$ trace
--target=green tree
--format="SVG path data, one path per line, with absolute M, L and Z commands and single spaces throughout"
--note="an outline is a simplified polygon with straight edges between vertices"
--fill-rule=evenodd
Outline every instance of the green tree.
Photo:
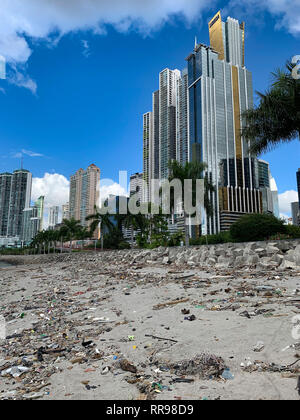
M 207 173 L 205 174 L 207 167 L 206 163 L 200 162 L 187 162 L 184 166 L 177 161 L 172 161 L 168 163 L 170 172 L 169 181 L 170 182 L 175 179 L 181 180 L 184 212 L 184 226 L 185 242 L 187 247 L 189 244 L 189 226 L 187 222 L 188 217 L 194 215 L 188 215 L 185 210 L 184 195 L 184 186 L 185 188 L 184 180 L 192 180 L 193 184 L 193 188 L 192 190 L 193 196 L 193 200 L 195 200 L 196 194 L 196 181 L 200 179 L 204 179 L 204 207 L 206 210 L 208 216 L 211 216 L 213 211 L 211 199 L 211 194 L 215 192 L 215 188 L 212 184 Z M 171 195 L 171 205 L 173 211 L 174 209 L 174 199 Z
M 103 250 L 103 243 L 105 232 L 107 229 L 110 234 L 113 230 L 114 226 L 111 220 L 111 215 L 107 213 L 103 214 L 102 213 L 100 209 L 96 206 L 94 208 L 94 214 L 88 215 L 86 218 L 87 221 L 91 221 L 90 229 L 91 235 L 92 236 L 98 227 L 100 228 L 101 236 L 101 247 Z
M 62 221 L 62 225 L 60 231 L 63 237 L 68 240 L 70 241 L 70 253 L 72 252 L 72 248 L 73 240 L 76 239 L 76 235 L 77 235 L 81 228 L 81 226 L 80 221 L 76 220 L 73 218 L 69 219 L 65 219 Z
M 241 131 L 246 140 L 250 141 L 250 148 L 253 153 L 260 154 L 270 150 L 282 143 L 287 143 L 297 138 L 300 139 L 300 80 L 293 77 L 293 69 L 295 65 L 287 62 L 286 70 L 277 70 L 272 73 L 273 81 L 270 88 L 264 94 L 258 92 L 260 102 L 258 106 L 243 113 L 243 117 L 245 122 L 245 128 Z
M 250 214 L 243 216 L 231 226 L 230 230 L 230 234 L 233 239 L 240 242 L 246 242 L 264 240 L 269 239 L 271 236 L 282 233 L 286 233 L 286 227 L 283 221 L 276 218 L 275 216 L 267 214 Z

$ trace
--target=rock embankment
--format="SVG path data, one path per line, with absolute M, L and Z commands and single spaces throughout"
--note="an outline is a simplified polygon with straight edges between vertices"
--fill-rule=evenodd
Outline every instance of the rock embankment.
M 140 250 L 108 251 L 95 253 L 93 252 L 86 253 L 25 256 L 13 256 L 0 258 L 0 261 L 4 261 L 15 265 L 30 264 L 37 264 L 45 262 L 68 262 L 74 259 L 85 261 L 94 261 L 100 262 L 101 260 L 115 264 L 125 263 L 128 264 L 159 264 L 174 264 L 180 266 L 185 265 L 193 267 L 210 267 L 218 269 L 231 268 L 241 268 L 248 267 L 266 269 L 275 269 L 279 270 L 296 269 L 300 267 L 300 240 L 282 240 L 280 241 L 273 241 L 242 243 L 231 243 L 203 246 L 166 248 L 162 247 L 152 250 Z

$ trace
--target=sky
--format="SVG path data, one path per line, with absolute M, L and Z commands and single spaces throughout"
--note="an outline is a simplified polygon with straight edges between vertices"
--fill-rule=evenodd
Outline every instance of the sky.
M 68 199 L 69 177 L 77 170 L 93 163 L 100 167 L 102 179 L 113 180 L 102 184 L 102 194 L 125 192 L 118 184 L 118 171 L 127 170 L 129 175 L 142 170 L 142 114 L 152 109 L 152 91 L 158 90 L 158 73 L 166 67 L 181 70 L 186 66 L 185 59 L 193 49 L 195 36 L 199 42 L 209 44 L 208 22 L 220 8 L 224 20 L 229 16 L 246 21 L 246 66 L 253 74 L 254 90 L 265 91 L 271 82 L 271 72 L 296 55 L 300 55 L 300 0 L 233 0 L 227 1 L 181 0 L 0 0 L 0 53 L 7 61 L 7 80 L 0 80 L 0 172 L 12 171 L 20 167 L 23 156 L 24 167 L 33 173 L 33 199 L 46 194 L 46 207 L 64 204 Z M 269 162 L 279 190 L 281 215 L 290 215 L 290 202 L 299 200 L 296 190 L 296 172 L 300 165 L 300 142 L 296 140 L 260 157 Z

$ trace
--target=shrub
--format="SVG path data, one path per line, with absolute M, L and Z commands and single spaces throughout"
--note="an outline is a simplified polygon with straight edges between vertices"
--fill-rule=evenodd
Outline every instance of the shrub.
M 230 231 L 231 236 L 234 240 L 242 242 L 257 241 L 269 239 L 273 235 L 282 233 L 286 233 L 286 227 L 283 221 L 276 218 L 275 216 L 267 214 L 252 214 L 243 216 L 236 222 L 231 226 Z
M 231 237 L 230 232 L 221 232 L 218 234 L 203 236 L 202 236 L 196 239 L 191 239 L 190 242 L 191 245 L 204 245 L 209 244 L 207 245 L 220 244 L 234 241 Z
M 295 239 L 300 238 L 300 228 L 299 226 L 291 225 L 287 225 L 286 228 L 286 232 L 289 237 Z

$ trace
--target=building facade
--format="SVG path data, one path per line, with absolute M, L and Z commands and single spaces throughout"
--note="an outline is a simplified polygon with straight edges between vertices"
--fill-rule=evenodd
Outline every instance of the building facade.
M 4 174 L 0 174 L 0 236 L 7 236 L 8 228 L 8 219 L 10 200 L 11 188 L 12 176 L 14 176 L 10 173 L 2 173 Z
M 68 220 L 69 218 L 69 203 L 65 203 L 67 204 L 62 205 L 62 220 Z
M 299 207 L 300 209 L 300 168 L 299 168 L 296 174 L 297 184 L 298 195 Z
M 44 212 L 45 196 L 40 196 L 36 201 L 34 205 L 37 209 L 37 216 L 40 220 L 39 232 L 40 231 L 42 231 L 44 227 L 44 222 L 43 224 L 44 216 Z
M 88 226 L 89 224 L 85 218 L 95 212 L 94 206 L 99 206 L 100 194 L 100 169 L 96 165 L 92 164 L 86 170 L 80 169 L 70 178 L 69 213 L 70 217 L 80 221 L 82 226 Z
M 32 175 L 29 171 L 22 169 L 13 172 L 12 174 L 8 173 L 0 174 L 0 236 L 11 237 L 21 237 L 23 226 L 23 210 L 30 206 L 32 183 Z
M 167 68 L 160 73 L 159 78 L 159 179 L 161 180 L 168 179 L 169 174 L 169 170 L 168 166 L 170 161 L 176 159 L 176 106 L 177 86 L 177 82 L 181 75 L 180 70 L 171 70 Z
M 34 206 L 34 207 L 25 208 L 23 211 L 23 223 L 22 234 L 21 238 L 24 245 L 29 245 L 41 229 L 41 220 L 39 212 L 40 209 L 38 207 Z
M 145 202 L 149 201 L 146 199 L 145 201 L 143 196 L 145 188 L 143 190 L 144 180 L 144 174 L 142 173 L 134 173 L 130 178 L 130 196 L 137 194 L 139 204 L 140 204 L 144 201 Z
M 51 230 L 52 229 L 59 223 L 59 206 L 53 206 L 49 208 L 48 213 L 48 226 Z
M 213 233 L 228 229 L 232 223 L 244 213 L 262 213 L 262 196 L 259 190 L 258 173 L 258 163 L 256 157 L 250 154 L 248 144 L 240 133 L 244 125 L 240 114 L 253 106 L 252 74 L 244 67 L 244 24 L 239 24 L 235 19 L 228 18 L 227 22 L 223 22 L 219 11 L 209 23 L 209 29 L 211 46 L 200 44 L 196 45 L 193 52 L 187 57 L 189 85 L 189 141 L 190 145 L 189 160 L 207 163 L 207 176 L 216 189 L 216 193 L 210 197 L 214 210 L 212 215 L 205 214 L 202 226 L 202 234 Z
M 292 223 L 296 226 L 300 226 L 300 214 L 299 203 L 298 201 L 296 202 L 291 203 Z

